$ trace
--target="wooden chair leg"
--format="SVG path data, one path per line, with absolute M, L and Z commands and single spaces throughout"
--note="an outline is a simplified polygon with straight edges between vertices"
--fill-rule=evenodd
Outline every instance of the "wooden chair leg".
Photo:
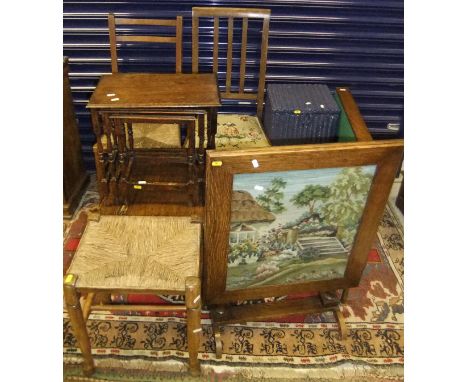
M 185 290 L 185 295 L 187 311 L 187 334 L 189 358 L 189 370 L 192 376 L 196 376 L 200 374 L 200 363 L 198 359 L 198 351 L 200 342 L 200 338 L 202 330 L 201 325 L 201 291 L 199 278 L 195 277 L 189 277 L 186 279 Z
M 85 321 L 81 307 L 78 293 L 75 287 L 77 277 L 72 274 L 67 274 L 64 279 L 64 293 L 65 301 L 73 331 L 80 347 L 84 361 L 83 364 L 84 375 L 89 376 L 94 373 L 94 364 L 91 352 L 91 347 L 89 338 L 86 327 Z

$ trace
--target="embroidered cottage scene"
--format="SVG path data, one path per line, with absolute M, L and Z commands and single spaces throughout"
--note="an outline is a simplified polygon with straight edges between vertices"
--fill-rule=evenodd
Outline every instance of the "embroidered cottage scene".
M 234 176 L 228 261 L 227 289 L 231 289 L 295 283 L 317 280 L 328 280 L 343 277 L 349 255 L 361 218 L 376 167 L 372 165 L 355 167 L 247 174 L 239 174 Z

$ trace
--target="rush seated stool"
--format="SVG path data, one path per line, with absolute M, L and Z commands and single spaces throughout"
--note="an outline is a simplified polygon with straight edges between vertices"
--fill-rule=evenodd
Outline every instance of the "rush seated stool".
M 201 224 L 189 217 L 133 216 L 102 216 L 93 221 L 89 221 L 64 281 L 64 296 L 71 324 L 83 356 L 83 370 L 86 375 L 91 375 L 94 371 L 94 363 L 91 351 L 91 343 L 86 327 L 86 321 L 92 311 L 143 311 L 185 311 L 187 319 L 187 336 L 190 374 L 197 375 L 200 371 L 198 352 L 201 330 L 200 251 L 202 232 Z M 103 301 L 96 303 L 96 296 L 109 293 L 176 294 L 185 295 L 185 305 L 153 305 L 149 306 L 113 304 Z M 87 296 L 80 300 L 81 293 Z

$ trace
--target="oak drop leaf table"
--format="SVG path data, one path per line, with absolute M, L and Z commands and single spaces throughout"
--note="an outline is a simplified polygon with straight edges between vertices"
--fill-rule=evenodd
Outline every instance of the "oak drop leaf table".
M 118 163 L 123 164 L 128 147 L 120 142 L 115 130 L 112 129 L 111 118 L 119 114 L 138 116 L 139 115 L 162 115 L 178 117 L 196 116 L 198 123 L 198 138 L 200 142 L 197 151 L 196 160 L 199 171 L 198 180 L 199 184 L 203 184 L 205 123 L 206 116 L 207 143 L 205 148 L 214 149 L 217 124 L 217 108 L 221 106 L 216 75 L 212 73 L 204 74 L 167 74 L 145 73 L 116 73 L 102 76 L 87 106 L 91 111 L 92 125 L 97 141 L 96 169 L 101 201 L 109 205 L 115 204 L 118 179 L 120 172 Z M 121 136 L 125 142 L 125 132 Z

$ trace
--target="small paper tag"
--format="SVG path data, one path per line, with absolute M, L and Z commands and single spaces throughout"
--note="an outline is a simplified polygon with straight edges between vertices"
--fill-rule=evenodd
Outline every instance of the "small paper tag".
M 136 183 L 141 184 L 144 185 L 142 184 L 147 184 L 147 182 L 143 180 L 144 181 L 139 181 Z
M 133 188 L 136 189 L 142 189 L 142 186 L 140 185 L 134 185 Z
M 222 161 L 214 161 L 210 164 L 214 167 L 218 167 L 222 166 Z

